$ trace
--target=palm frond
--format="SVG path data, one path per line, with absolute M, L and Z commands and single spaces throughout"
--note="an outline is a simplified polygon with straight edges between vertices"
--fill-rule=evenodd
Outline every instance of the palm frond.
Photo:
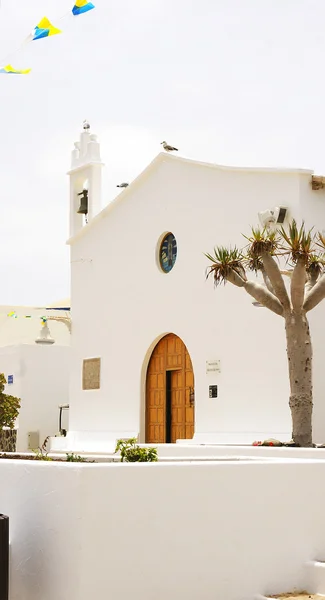
M 252 227 L 250 236 L 242 235 L 248 242 L 247 247 L 247 255 L 249 258 L 249 260 L 256 260 L 260 259 L 263 253 L 267 253 L 273 255 L 277 252 L 279 239 L 276 231 L 270 231 L 266 228 L 261 229 Z M 256 265 L 253 261 L 253 263 L 249 263 L 254 268 L 251 270 L 255 270 L 255 266 L 259 264 L 257 261 Z
M 308 275 L 315 275 L 313 276 L 319 275 L 323 272 L 325 264 L 325 255 L 319 255 L 314 254 L 310 255 L 308 260 L 308 264 L 306 268 L 306 271 Z
M 280 230 L 280 236 L 285 245 L 281 247 L 285 255 L 286 253 L 294 265 L 301 258 L 305 260 L 307 266 L 314 251 L 314 237 L 312 234 L 312 229 L 306 231 L 304 223 L 303 221 L 299 229 L 296 221 L 292 219 L 287 232 L 282 226 Z
M 316 246 L 320 247 L 321 249 L 325 250 L 325 236 L 321 233 L 319 231 L 316 237 L 317 241 L 316 242 Z
M 263 270 L 263 263 L 261 257 L 257 255 L 257 256 L 253 253 L 251 253 L 250 248 L 249 248 L 244 258 L 245 262 L 245 266 L 249 271 L 253 271 L 256 275 L 258 272 Z
M 216 286 L 222 283 L 226 283 L 229 276 L 234 272 L 244 279 L 246 279 L 245 270 L 243 263 L 243 256 L 241 252 L 238 248 L 228 248 L 221 246 L 214 248 L 214 255 L 207 253 L 204 255 L 213 263 L 207 270 L 206 276 L 207 278 L 212 274 Z

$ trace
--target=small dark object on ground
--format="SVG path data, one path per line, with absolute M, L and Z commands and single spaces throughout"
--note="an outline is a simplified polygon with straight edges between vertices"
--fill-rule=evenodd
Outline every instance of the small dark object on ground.
M 272 447 L 299 447 L 292 439 L 288 442 L 282 442 L 278 440 L 274 439 L 269 439 L 262 441 L 264 442 L 258 441 L 256 441 L 251 445 L 256 446 L 260 446 L 267 447 L 265 446 Z

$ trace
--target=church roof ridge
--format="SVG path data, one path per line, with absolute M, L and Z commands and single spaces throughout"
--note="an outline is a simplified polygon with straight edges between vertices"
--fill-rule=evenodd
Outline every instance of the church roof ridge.
M 67 241 L 68 246 L 72 244 L 83 235 L 102 218 L 106 216 L 113 208 L 135 189 L 135 187 L 147 177 L 155 166 L 160 163 L 169 162 L 183 163 L 193 165 L 225 171 L 236 171 L 252 173 L 259 173 L 298 174 L 313 175 L 315 171 L 308 169 L 280 168 L 272 167 L 245 167 L 220 165 L 215 163 L 207 162 L 176 155 L 169 154 L 165 152 L 160 152 L 139 174 L 129 185 L 125 188 L 94 217 L 87 226 L 83 228 Z

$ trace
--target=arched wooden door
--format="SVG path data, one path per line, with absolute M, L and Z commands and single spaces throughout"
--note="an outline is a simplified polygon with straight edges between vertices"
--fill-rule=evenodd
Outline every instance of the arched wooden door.
M 178 439 L 191 439 L 194 434 L 194 377 L 191 359 L 185 345 L 180 338 L 173 334 L 168 334 L 157 344 L 153 352 L 148 366 L 146 384 L 146 443 L 165 443 L 174 442 Z

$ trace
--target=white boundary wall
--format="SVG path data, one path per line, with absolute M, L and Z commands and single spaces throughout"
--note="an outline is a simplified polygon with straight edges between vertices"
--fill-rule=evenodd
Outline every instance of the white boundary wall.
M 1 460 L 0 465 L 0 511 L 10 516 L 12 555 L 10 600 L 105 600 L 112 597 L 121 600 L 212 600 L 253 600 L 255 593 L 275 593 L 306 585 L 304 565 L 311 559 L 325 559 L 325 521 L 324 517 L 325 461 L 246 461 L 197 463 L 119 464 L 65 464 Z
M 263 457 L 281 459 L 286 458 L 320 460 L 325 460 L 325 448 L 308 448 L 282 447 L 275 447 L 244 445 L 218 445 L 206 444 L 198 445 L 189 440 L 186 442 L 171 444 L 138 444 L 142 447 L 153 447 L 158 449 L 158 458 L 171 458 L 188 459 L 210 457 L 222 458 L 227 457 L 252 457 L 256 459 Z M 67 437 L 61 437 L 51 438 L 50 443 L 50 449 L 52 453 L 59 453 L 74 452 L 88 456 L 100 456 L 105 457 L 114 455 L 117 439 L 109 439 L 103 434 L 101 439 L 97 434 L 97 441 L 95 436 L 87 440 L 85 436 L 75 438 L 72 432 L 68 432 Z M 125 432 L 122 437 L 129 438 L 129 432 Z

